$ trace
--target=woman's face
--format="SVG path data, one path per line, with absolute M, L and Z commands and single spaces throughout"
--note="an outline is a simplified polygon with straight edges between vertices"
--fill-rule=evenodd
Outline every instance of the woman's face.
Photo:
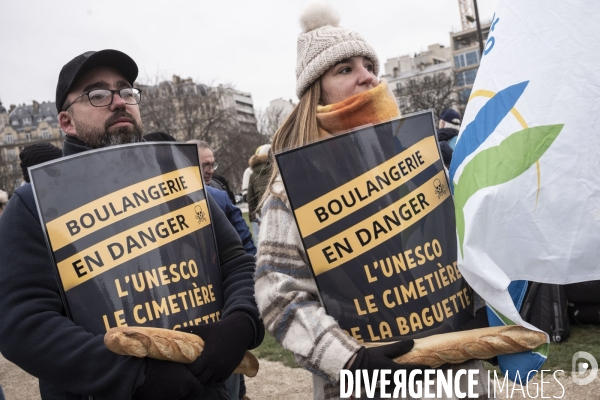
M 351 96 L 371 89 L 375 87 L 379 84 L 377 77 L 374 74 L 374 65 L 372 61 L 365 57 L 361 56 L 356 56 L 341 61 L 328 70 L 321 78 L 321 86 L 322 100 L 324 104 L 332 104 L 342 101 Z

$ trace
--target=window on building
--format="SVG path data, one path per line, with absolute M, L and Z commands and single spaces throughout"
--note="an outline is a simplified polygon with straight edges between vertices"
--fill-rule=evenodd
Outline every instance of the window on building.
M 44 120 L 46 121 L 50 121 L 54 118 L 53 117 L 52 115 L 49 115 L 45 116 Z
M 32 137 L 31 133 L 26 133 L 26 139 L 27 141 L 31 141 Z
M 459 87 L 465 86 L 464 74 L 461 72 L 460 72 L 456 74 L 455 84 L 458 88 Z
M 16 158 L 17 154 L 16 149 L 14 148 L 10 148 L 12 149 L 8 149 L 7 154 L 8 152 L 8 157 L 10 160 L 14 160 Z
M 474 83 L 477 72 L 477 68 L 476 68 L 465 71 L 456 74 L 456 81 L 455 86 L 460 87 L 473 84 Z
M 478 51 L 474 51 L 465 54 L 466 63 L 467 67 L 469 65 L 473 65 L 478 63 Z
M 65 132 L 61 129 L 59 129 L 60 135 L 60 137 L 65 137 Z
M 479 51 L 478 50 L 465 53 L 454 56 L 454 60 L 455 68 L 462 68 L 470 65 L 474 65 L 478 63 L 479 61 L 479 56 L 478 58 Z
M 477 68 L 475 68 L 465 71 L 464 70 L 465 82 L 468 86 L 469 85 L 474 83 L 476 76 L 477 72 Z
M 23 117 L 22 121 L 23 125 L 31 125 L 32 122 L 31 117 Z
M 44 130 L 41 130 L 40 134 L 41 138 L 46 139 L 50 138 L 50 134 L 48 130 L 46 129 L 42 129 Z
M 252 108 L 253 108 L 253 105 L 251 104 L 239 101 L 236 100 L 235 102 L 237 106 Z
M 42 121 L 43 120 L 42 116 L 38 116 L 36 119 L 36 120 L 38 123 Z
M 11 124 L 14 126 L 17 126 L 19 123 L 17 119 L 13 119 Z
M 5 136 L 5 143 L 14 143 L 14 138 L 11 134 Z
M 466 89 L 458 92 L 459 104 L 462 105 L 466 105 L 468 101 L 471 94 L 471 89 Z
M 464 67 L 464 61 L 462 55 L 457 55 L 455 56 L 454 57 L 454 65 L 456 69 Z
M 22 183 L 22 182 L 21 178 L 17 178 L 16 180 L 15 178 L 14 184 L 14 188 L 16 189 L 20 187 Z

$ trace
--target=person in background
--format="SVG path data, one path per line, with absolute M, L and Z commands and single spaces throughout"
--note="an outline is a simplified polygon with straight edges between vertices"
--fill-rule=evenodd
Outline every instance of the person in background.
M 236 230 L 245 249 L 248 254 L 255 255 L 257 251 L 248 227 L 242 216 L 241 210 L 232 203 L 224 191 L 209 185 L 212 180 L 210 170 L 214 171 L 213 167 L 202 161 L 202 154 L 208 154 L 205 150 L 211 150 L 205 142 L 201 142 L 207 147 L 200 147 L 197 140 L 193 140 L 186 142 L 198 145 L 198 154 L 200 159 L 203 177 L 208 192 L 213 198 L 224 213 L 231 224 Z M 154 132 L 144 136 L 145 141 L 159 141 L 176 142 L 175 138 L 168 134 L 160 132 Z
M 20 164 L 22 171 L 24 182 L 30 182 L 28 168 L 36 165 L 62 157 L 62 149 L 59 148 L 47 142 L 40 142 L 26 147 L 20 152 L 19 156 L 21 161 Z
M 206 185 L 220 190 L 225 191 L 231 202 L 235 205 L 235 196 L 231 190 L 230 190 L 228 182 L 222 177 L 215 174 L 218 164 L 215 159 L 213 151 L 207 142 L 194 139 L 186 142 L 187 143 L 193 143 L 197 145 L 200 159 L 202 163 L 202 172 Z
M 452 109 L 445 109 L 440 115 L 438 124 L 437 135 L 444 164 L 446 168 L 449 168 L 460 127 L 461 120 L 458 112 Z
M 252 170 L 249 181 L 247 196 L 249 211 L 249 219 L 252 225 L 252 233 L 255 238 L 259 238 L 260 222 L 260 212 L 259 205 L 262 198 L 268 185 L 271 172 L 270 150 L 271 144 L 266 144 L 259 147 L 254 155 L 249 159 L 249 165 Z
M 231 224 L 236 230 L 247 253 L 252 255 L 256 255 L 257 251 L 252 235 L 242 215 L 241 210 L 230 201 L 225 191 L 209 185 L 209 183 L 214 181 L 212 178 L 211 169 L 214 173 L 214 158 L 212 151 L 206 142 L 195 140 L 191 140 L 186 143 L 193 143 L 197 145 L 199 157 L 206 189 L 211 195 L 224 213 Z M 244 376 L 240 374 L 238 379 L 238 375 L 233 375 L 226 381 L 231 399 L 234 400 L 247 398 Z M 147 140 L 152 137 L 156 141 L 177 141 L 171 136 L 163 133 L 160 137 L 154 134 L 149 134 L 143 137 Z M 205 163 L 203 160 L 203 154 L 209 161 Z M 209 165 L 212 160 L 213 165 Z M 206 181 L 207 178 L 211 180 Z
M 442 160 L 446 169 L 449 169 L 452 157 L 453 151 L 453 150 L 450 146 L 447 141 L 440 141 L 439 144 L 440 149 L 442 157 Z
M 250 175 L 252 174 L 252 169 L 249 167 L 244 170 L 242 182 L 242 190 L 241 192 L 242 196 L 242 200 L 243 202 L 247 202 L 247 193 L 249 182 Z
M 212 179 L 212 181 L 216 184 L 218 184 L 223 188 L 220 190 L 224 190 L 232 203 L 236 204 L 235 194 L 232 191 L 228 181 L 227 180 L 224 176 L 216 174 L 213 174 Z
M 440 114 L 439 118 L 437 134 L 439 142 L 446 142 L 452 150 L 454 149 L 460 128 L 461 120 L 460 116 L 456 110 L 450 109 L 446 109 Z
M 9 200 L 7 192 L 3 190 L 0 190 L 0 216 L 2 215 L 3 211 L 7 204 Z

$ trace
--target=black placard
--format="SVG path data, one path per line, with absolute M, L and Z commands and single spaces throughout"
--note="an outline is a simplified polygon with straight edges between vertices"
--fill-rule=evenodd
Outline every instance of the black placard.
M 408 337 L 415 338 L 458 330 L 471 316 L 472 308 L 471 291 L 457 268 L 456 237 L 453 201 L 436 139 L 432 113 L 425 112 L 373 126 L 363 128 L 278 154 L 276 158 L 282 177 L 324 306 L 346 331 L 360 341 L 376 341 L 389 338 Z
M 30 175 L 39 212 L 51 255 L 55 263 L 59 285 L 69 317 L 92 333 L 100 334 L 117 325 L 146 326 L 177 329 L 190 325 L 214 322 L 219 318 L 223 303 L 218 256 L 211 219 L 195 145 L 170 143 L 141 143 L 89 151 L 31 168 Z

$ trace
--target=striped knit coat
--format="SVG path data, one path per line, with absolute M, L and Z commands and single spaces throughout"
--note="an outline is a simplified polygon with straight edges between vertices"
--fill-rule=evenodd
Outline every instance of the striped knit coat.
M 307 256 L 302 245 L 299 232 L 281 181 L 274 185 L 275 192 L 283 194 L 281 198 L 270 195 L 265 202 L 262 211 L 262 218 L 257 257 L 257 270 L 255 276 L 255 297 L 266 328 L 283 347 L 293 352 L 298 363 L 313 374 L 314 399 L 339 399 L 339 385 L 334 384 L 339 380 L 339 372 L 359 349 L 360 345 L 343 331 L 332 317 L 327 315 L 319 299 L 316 283 L 311 274 Z
M 272 189 L 281 197 L 270 195 L 263 205 L 255 278 L 255 295 L 259 310 L 266 328 L 283 347 L 293 352 L 298 363 L 313 374 L 314 400 L 339 400 L 339 372 L 361 346 L 356 340 L 345 333 L 331 316 L 327 315 L 320 301 L 316 283 L 311 274 L 307 256 L 302 244 L 300 236 L 282 181 L 277 181 Z M 459 369 L 479 369 L 479 383 L 474 393 L 487 393 L 483 380 L 487 375 L 480 361 L 470 361 L 450 368 L 455 371 Z

